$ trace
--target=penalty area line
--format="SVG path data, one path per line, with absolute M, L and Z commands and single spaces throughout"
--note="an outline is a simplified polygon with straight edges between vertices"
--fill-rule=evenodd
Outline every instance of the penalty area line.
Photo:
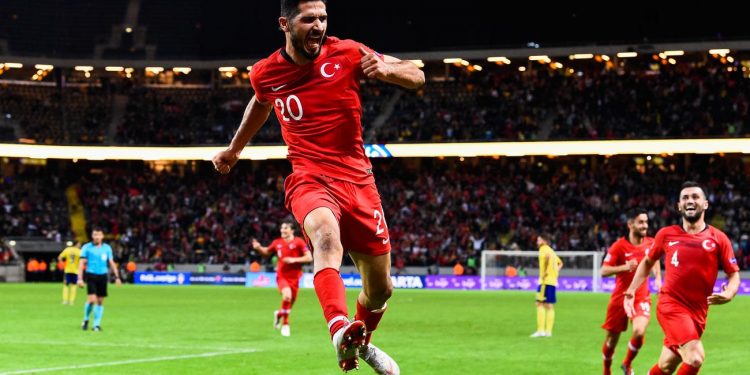
M 257 352 L 259 350 L 253 349 L 213 352 L 193 354 L 172 356 L 167 356 L 148 358 L 126 360 L 87 364 L 65 366 L 22 370 L 6 372 L 0 373 L 0 375 L 6 375 L 25 374 L 69 370 L 82 369 L 113 366 L 133 364 L 154 362 L 171 361 L 199 358 L 222 356 Z

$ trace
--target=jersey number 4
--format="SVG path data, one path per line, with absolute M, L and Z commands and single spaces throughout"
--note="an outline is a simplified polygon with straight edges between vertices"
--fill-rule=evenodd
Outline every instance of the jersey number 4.
M 670 263 L 676 267 L 680 266 L 679 265 L 678 255 L 678 251 L 675 251 L 671 259 Z
M 295 95 L 289 95 L 284 102 L 281 98 L 277 98 L 274 102 L 276 107 L 278 107 L 282 118 L 285 122 L 293 119 L 299 121 L 303 116 L 303 108 L 300 99 Z M 287 114 L 292 117 L 291 118 L 287 117 Z

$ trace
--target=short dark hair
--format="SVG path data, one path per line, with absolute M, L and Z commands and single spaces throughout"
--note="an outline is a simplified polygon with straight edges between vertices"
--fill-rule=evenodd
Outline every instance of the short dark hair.
M 94 231 L 103 232 L 103 228 L 102 227 L 97 225 L 98 226 L 94 226 L 91 228 L 91 232 L 96 232 Z
M 296 229 L 296 225 L 294 221 L 290 220 L 285 220 L 281 221 L 281 223 L 282 227 L 285 224 L 289 226 L 292 230 L 294 230 Z
M 295 17 L 299 12 L 299 4 L 304 2 L 313 1 L 321 1 L 326 4 L 326 0 L 281 0 L 280 5 L 280 15 L 289 19 Z
M 644 214 L 648 215 L 648 211 L 644 208 L 639 206 L 638 207 L 634 207 L 629 209 L 626 214 L 627 219 L 630 220 L 634 219 L 638 216 L 642 214 Z
M 539 237 L 543 239 L 547 244 L 551 244 L 552 242 L 552 237 L 550 233 L 544 232 L 539 234 Z
M 681 191 L 687 188 L 693 188 L 697 187 L 697 188 L 701 189 L 702 192 L 704 196 L 704 198 L 707 198 L 707 195 L 706 190 L 702 185 L 697 182 L 693 181 L 685 181 L 682 185 L 680 191 Z

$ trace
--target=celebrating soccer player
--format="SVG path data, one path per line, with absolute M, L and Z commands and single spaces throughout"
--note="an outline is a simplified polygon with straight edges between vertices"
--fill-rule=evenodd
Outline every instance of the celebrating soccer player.
M 682 215 L 682 224 L 665 227 L 658 232 L 645 257 L 636 270 L 632 283 L 625 293 L 624 307 L 628 317 L 637 316 L 636 305 L 637 291 L 647 278 L 649 271 L 664 254 L 666 274 L 657 305 L 657 317 L 665 336 L 663 349 L 657 364 L 649 371 L 650 375 L 672 374 L 682 361 L 678 375 L 697 374 L 704 360 L 704 350 L 701 337 L 705 328 L 709 305 L 725 304 L 731 301 L 738 291 L 740 283 L 739 271 L 730 240 L 723 232 L 705 223 L 705 211 L 709 205 L 704 188 L 694 182 L 684 182 L 679 195 L 678 209 Z M 723 285 L 720 293 L 712 293 L 720 265 L 728 277 L 728 284 Z
M 399 372 L 397 365 L 386 353 L 369 343 L 372 331 L 376 330 L 393 288 L 390 277 L 390 242 L 385 218 L 369 160 L 364 151 L 361 121 L 362 112 L 359 94 L 361 79 L 370 78 L 412 89 L 420 88 L 424 83 L 424 73 L 412 63 L 378 53 L 358 42 L 326 36 L 328 18 L 325 1 L 282 0 L 278 26 L 285 33 L 286 45 L 254 65 L 250 77 L 255 94 L 248 105 L 239 128 L 228 149 L 215 155 L 213 161 L 218 172 L 227 173 L 236 163 L 243 148 L 263 124 L 273 108 L 280 122 L 293 172 L 285 181 L 286 205 L 300 225 L 313 253 L 315 290 L 323 310 L 340 366 L 345 372 L 358 367 L 358 355 L 380 374 L 394 374 Z M 357 310 L 354 321 L 350 322 L 344 285 L 339 273 L 344 250 L 348 251 L 362 277 L 363 288 L 357 300 Z
M 311 262 L 313 258 L 305 242 L 300 238 L 294 236 L 294 224 L 291 222 L 283 222 L 280 229 L 281 237 L 275 240 L 267 247 L 262 246 L 257 240 L 253 239 L 252 244 L 253 248 L 264 255 L 276 254 L 278 258 L 277 273 L 277 286 L 282 296 L 281 309 L 274 311 L 274 328 L 279 329 L 282 336 L 290 336 L 289 316 L 293 305 L 298 294 L 299 282 L 302 275 L 302 264 Z
M 621 333 L 628 329 L 628 317 L 622 307 L 625 291 L 631 283 L 635 270 L 640 262 L 645 256 L 645 251 L 653 242 L 653 238 L 647 236 L 648 228 L 648 212 L 641 208 L 632 208 L 627 214 L 628 236 L 619 238 L 610 248 L 602 266 L 601 275 L 606 276 L 616 275 L 615 287 L 612 293 L 607 309 L 606 317 L 602 328 L 606 330 L 606 337 L 602 349 L 605 375 L 611 374 L 611 368 L 612 358 Z M 631 365 L 644 341 L 644 335 L 650 319 L 651 301 L 648 285 L 644 284 L 635 292 L 635 314 L 632 318 L 632 336 L 629 342 L 627 355 L 621 367 L 624 374 L 629 375 L 633 373 Z M 656 261 L 653 268 L 657 289 L 660 288 L 661 282 L 659 261 Z
M 93 331 L 102 331 L 101 325 L 104 309 L 103 303 L 104 299 L 108 295 L 107 291 L 108 279 L 108 265 L 116 277 L 116 285 L 121 285 L 119 273 L 113 259 L 113 255 L 111 247 L 107 244 L 103 242 L 104 237 L 103 230 L 98 227 L 94 227 L 92 231 L 92 242 L 87 243 L 82 247 L 80 257 L 80 263 L 78 267 L 77 283 L 80 288 L 84 286 L 83 270 L 86 270 L 85 280 L 87 287 L 88 300 L 85 306 L 84 319 L 82 325 L 83 330 L 88 330 L 90 315 L 93 309 L 94 315 Z
M 554 306 L 556 302 L 556 288 L 558 284 L 558 280 L 559 270 L 563 267 L 563 263 L 551 247 L 551 235 L 544 233 L 537 236 L 537 244 L 539 247 L 539 282 L 536 299 L 537 317 L 537 330 L 530 337 L 534 338 L 541 337 L 551 337 L 554 324 L 555 315 Z

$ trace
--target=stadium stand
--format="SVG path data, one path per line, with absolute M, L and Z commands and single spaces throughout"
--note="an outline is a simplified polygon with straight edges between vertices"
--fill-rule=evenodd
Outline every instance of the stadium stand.
M 649 208 L 652 232 L 679 219 L 673 203 L 677 200 L 673 188 L 689 177 L 709 183 L 711 205 L 709 222 L 729 233 L 743 267 L 747 268 L 750 254 L 749 191 L 743 182 L 747 167 L 742 156 L 723 156 L 658 156 L 651 159 L 622 156 L 608 158 L 601 156 L 584 157 L 495 159 L 491 158 L 404 159 L 376 160 L 374 164 L 377 182 L 382 195 L 393 247 L 394 265 L 447 266 L 478 256 L 481 249 L 533 249 L 535 235 L 540 229 L 554 234 L 556 249 L 602 251 L 624 231 L 623 211 L 637 205 Z M 72 183 L 79 185 L 88 222 L 103 225 L 123 260 L 134 259 L 139 262 L 179 262 L 242 263 L 250 252 L 250 239 L 254 237 L 266 243 L 277 236 L 277 222 L 289 216 L 283 204 L 283 179 L 290 170 L 286 161 L 264 162 L 261 166 L 243 162 L 230 176 L 217 177 L 208 163 L 199 162 L 177 165 L 158 170 L 140 162 L 119 163 L 62 163 L 56 167 L 24 167 L 26 171 L 0 185 L 0 195 L 6 214 L 3 219 L 4 232 L 14 235 L 70 236 L 65 198 L 50 195 Z M 68 181 L 40 179 L 41 175 L 56 175 L 45 168 L 65 168 Z M 29 191 L 33 195 L 24 199 L 18 194 Z

